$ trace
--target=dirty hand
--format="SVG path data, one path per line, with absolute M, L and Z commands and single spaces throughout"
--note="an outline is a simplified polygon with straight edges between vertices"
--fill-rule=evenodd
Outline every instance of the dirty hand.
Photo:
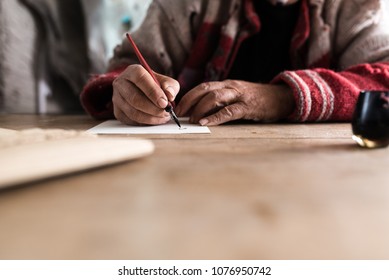
M 209 82 L 201 84 L 188 92 L 182 99 L 176 108 L 176 113 L 181 116 L 189 116 L 192 123 L 199 123 L 202 125 L 216 125 L 235 120 L 241 119 L 268 122 L 276 121 L 285 118 L 293 112 L 295 106 L 292 91 L 286 86 L 254 83 L 236 80 L 228 80 L 220 82 Z
M 179 90 L 179 83 L 175 80 L 166 76 L 154 73 L 161 86 L 157 85 L 147 70 L 140 65 L 135 64 L 127 67 L 113 82 L 113 95 L 112 99 L 115 118 L 125 124 L 142 124 L 153 125 L 164 124 L 170 120 L 170 115 L 164 110 L 167 106 L 169 101 L 173 101 Z

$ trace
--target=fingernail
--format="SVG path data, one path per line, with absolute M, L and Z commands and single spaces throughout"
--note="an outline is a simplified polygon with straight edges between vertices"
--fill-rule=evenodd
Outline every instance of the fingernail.
M 168 105 L 168 101 L 166 99 L 162 98 L 161 97 L 158 101 L 158 105 L 162 108 L 164 108 Z
M 209 122 L 209 120 L 207 119 L 201 119 L 199 122 L 201 126 L 204 126 L 208 124 Z

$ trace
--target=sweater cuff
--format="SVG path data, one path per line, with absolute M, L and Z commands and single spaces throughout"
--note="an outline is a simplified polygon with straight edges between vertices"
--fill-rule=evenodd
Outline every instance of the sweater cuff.
M 84 87 L 80 95 L 81 104 L 87 113 L 94 118 L 99 119 L 109 119 L 114 118 L 113 109 L 112 99 L 113 89 L 112 83 L 120 74 L 125 68 L 121 68 L 114 71 L 105 74 L 97 75 L 92 76 Z
M 283 72 L 274 78 L 271 83 L 285 83 L 292 89 L 296 105 L 295 110 L 288 118 L 288 120 L 300 122 L 313 121 L 325 121 L 330 118 L 334 110 L 334 95 L 331 89 L 323 78 L 321 78 L 319 74 L 311 70 L 301 70 L 297 71 L 287 71 Z

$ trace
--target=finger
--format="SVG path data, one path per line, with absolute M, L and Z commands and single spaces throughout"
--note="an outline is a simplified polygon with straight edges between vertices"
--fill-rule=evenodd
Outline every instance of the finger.
M 122 80 L 118 82 L 114 81 L 114 93 L 112 99 L 114 103 L 119 104 L 124 103 L 122 106 L 132 107 L 147 114 L 162 117 L 167 117 L 169 114 L 163 109 L 157 106 L 153 103 L 144 95 L 142 91 L 129 81 L 125 80 Z M 122 110 L 126 111 L 128 108 Z
M 156 73 L 154 73 L 156 77 L 159 81 L 161 85 L 161 87 L 167 97 L 169 101 L 173 102 L 178 93 L 180 89 L 180 85 L 177 80 L 174 79 L 167 76 Z
M 134 125 L 136 124 L 133 120 L 129 119 L 125 113 L 117 106 L 114 106 L 114 115 L 116 119 L 125 124 L 130 125 Z
M 243 118 L 245 114 L 245 110 L 241 103 L 234 103 L 223 108 L 216 113 L 200 120 L 199 123 L 203 126 L 207 125 L 210 126 L 217 125 L 231 121 L 236 120 Z
M 211 91 L 217 90 L 223 88 L 224 86 L 223 82 L 207 82 L 199 85 L 194 88 L 185 94 L 181 100 L 178 104 L 176 109 L 176 113 L 182 116 L 188 115 L 189 113 L 192 109 L 205 95 Z
M 154 116 L 147 114 L 134 108 L 128 107 L 116 107 L 114 112 L 116 118 L 124 123 L 128 124 L 149 125 L 158 125 L 166 123 L 170 120 L 170 116 L 166 117 L 162 117 Z
M 138 123 L 138 124 L 149 125 L 157 125 L 164 124 L 170 121 L 170 116 L 165 117 L 153 116 L 137 110 L 135 109 L 134 109 L 127 113 L 127 115 L 130 115 L 131 119 Z
M 159 109 L 163 112 L 159 115 L 151 115 L 144 112 L 136 109 L 123 99 L 121 95 L 114 89 L 113 99 L 114 107 L 114 114 L 117 119 L 124 123 L 129 124 L 143 124 L 154 125 L 166 123 L 170 120 L 170 115 L 162 109 Z
M 192 123 L 198 123 L 200 119 L 201 119 L 207 116 L 215 113 L 224 107 L 235 102 L 237 97 L 237 93 L 234 89 L 226 88 L 215 90 L 210 92 L 203 97 L 193 109 L 189 121 Z
M 133 83 L 138 87 L 141 92 L 143 92 L 152 103 L 161 108 L 166 108 L 168 104 L 168 100 L 164 92 L 158 84 L 154 80 L 148 71 L 140 65 L 130 65 L 125 72 L 124 78 Z

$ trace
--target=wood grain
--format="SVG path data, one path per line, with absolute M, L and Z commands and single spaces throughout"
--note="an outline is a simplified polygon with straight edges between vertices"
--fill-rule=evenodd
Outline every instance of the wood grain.
M 211 127 L 211 135 L 149 136 L 155 146 L 155 151 L 151 156 L 106 168 L 26 185 L 20 188 L 0 192 L 0 258 L 10 259 L 389 259 L 389 153 L 388 149 L 367 150 L 359 148 L 351 139 L 350 123 L 334 124 L 237 124 Z M 46 128 L 89 128 L 97 123 L 83 116 L 35 117 L 1 116 L 0 121 L 10 128 L 25 128 L 35 126 Z

